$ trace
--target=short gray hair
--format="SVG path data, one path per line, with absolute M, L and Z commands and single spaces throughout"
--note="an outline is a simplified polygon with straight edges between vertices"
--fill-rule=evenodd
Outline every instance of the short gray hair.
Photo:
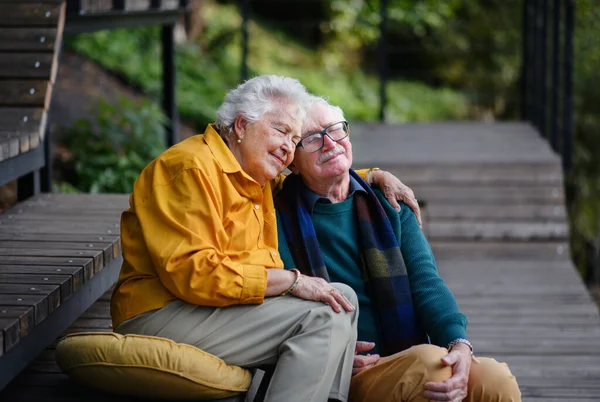
M 223 138 L 232 132 L 235 120 L 239 114 L 250 122 L 258 121 L 265 114 L 276 110 L 277 106 L 283 102 L 297 104 L 299 113 L 299 118 L 304 120 L 307 108 L 308 93 L 305 87 L 296 79 L 273 75 L 260 75 L 246 81 L 230 91 L 226 96 L 223 103 L 216 112 L 215 127 Z
M 304 134 L 307 128 L 307 124 L 311 121 L 311 117 L 310 113 L 312 112 L 313 107 L 318 105 L 325 106 L 331 109 L 341 120 L 345 120 L 345 117 L 343 111 L 340 107 L 333 105 L 325 98 L 321 96 L 310 94 L 307 101 L 307 113 L 303 124 L 302 133 Z

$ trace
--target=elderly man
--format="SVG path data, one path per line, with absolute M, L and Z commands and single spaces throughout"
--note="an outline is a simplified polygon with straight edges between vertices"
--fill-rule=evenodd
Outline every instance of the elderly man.
M 294 174 L 285 181 L 282 191 L 274 198 L 277 210 L 280 255 L 287 269 L 296 268 L 306 275 L 320 277 L 328 281 L 345 283 L 354 289 L 359 299 L 358 339 L 350 391 L 350 401 L 521 401 L 518 384 L 507 366 L 492 359 L 472 357 L 472 347 L 466 336 L 467 318 L 460 312 L 454 297 L 438 274 L 434 258 L 414 213 L 402 203 L 399 212 L 388 203 L 380 192 L 374 192 L 352 169 L 352 147 L 349 136 L 349 128 L 341 110 L 315 97 L 290 169 Z M 297 288 L 303 287 L 301 278 Z

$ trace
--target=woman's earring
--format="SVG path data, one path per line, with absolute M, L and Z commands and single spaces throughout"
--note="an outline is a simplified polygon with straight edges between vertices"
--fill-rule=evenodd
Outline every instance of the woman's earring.
M 238 145 L 239 144 L 243 142 L 242 141 L 239 137 L 237 140 Z

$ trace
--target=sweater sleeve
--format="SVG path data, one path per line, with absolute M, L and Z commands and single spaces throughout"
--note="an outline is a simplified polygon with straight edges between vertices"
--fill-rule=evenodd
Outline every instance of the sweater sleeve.
M 429 244 L 417 222 L 414 212 L 406 204 L 401 204 L 400 218 L 401 228 L 400 234 L 401 240 L 400 246 L 407 268 L 411 290 L 416 311 L 424 327 L 432 342 L 438 346 L 447 347 L 450 342 L 459 338 L 466 338 L 467 318 L 459 310 L 455 297 L 439 275 L 434 257 Z

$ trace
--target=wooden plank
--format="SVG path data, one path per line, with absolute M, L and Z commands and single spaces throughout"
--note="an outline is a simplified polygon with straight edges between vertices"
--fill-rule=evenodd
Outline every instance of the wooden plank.
M 47 317 L 49 312 L 49 301 L 46 295 L 26 295 L 0 294 L 0 305 L 13 306 L 29 306 L 34 308 L 35 316 L 35 324 L 37 325 Z
M 84 14 L 97 13 L 106 12 L 112 10 L 113 4 L 112 0 L 81 0 L 81 10 Z
M 11 349 L 19 342 L 20 338 L 20 322 L 18 318 L 6 318 L 0 317 L 0 327 L 2 330 L 4 341 L 3 349 L 5 353 Z
M 437 260 L 469 260 L 486 258 L 487 259 L 508 259 L 513 260 L 517 259 L 542 261 L 555 260 L 569 260 L 569 247 L 567 242 L 498 242 L 472 242 L 464 241 L 460 242 L 440 241 L 432 240 L 431 246 Z
M 558 163 L 543 164 L 537 163 L 500 163 L 492 164 L 488 163 L 478 164 L 471 163 L 455 164 L 406 164 L 401 162 L 402 158 L 398 157 L 398 163 L 392 164 L 376 163 L 379 168 L 389 171 L 411 187 L 423 184 L 454 184 L 477 185 L 492 185 L 499 184 L 522 185 L 532 184 L 536 185 L 545 184 L 563 186 L 562 166 Z
M 54 266 L 39 266 L 33 265 L 29 266 L 9 265 L 0 265 L 0 275 L 36 275 L 46 277 L 57 276 L 61 277 L 67 275 L 71 276 L 71 284 L 73 292 L 77 291 L 84 282 L 84 271 L 83 267 L 68 267 L 62 266 L 58 267 Z
M 102 252 L 105 266 L 114 258 L 114 248 L 116 244 L 112 242 L 105 242 L 101 243 L 97 242 L 60 242 L 50 241 L 46 242 L 40 241 L 1 241 L 0 246 L 4 248 L 14 248 L 49 249 L 59 249 L 72 251 L 71 255 L 75 254 L 78 257 L 86 254 L 82 253 L 85 251 L 97 250 Z
M 0 261 L 0 266 L 5 265 L 19 265 L 48 266 L 55 266 L 58 268 L 66 266 L 69 267 L 82 267 L 84 271 L 84 281 L 88 281 L 94 274 L 94 265 L 92 259 L 84 258 L 43 257 L 21 257 L 5 256 Z
M 48 312 L 50 313 L 56 309 L 61 303 L 60 296 L 60 287 L 53 285 L 32 285 L 10 284 L 4 284 L 0 283 L 0 294 L 6 296 L 16 296 L 17 302 L 25 296 L 43 296 L 47 298 L 48 302 Z M 6 303 L 7 305 L 11 305 L 13 303 Z
M 540 222 L 564 222 L 567 217 L 566 210 L 563 206 L 559 205 L 520 204 L 502 205 L 479 205 L 475 199 L 469 202 L 461 205 L 438 202 L 430 202 L 423 210 L 423 214 L 425 223 L 440 223 L 445 221 L 472 220 L 481 220 L 487 222 L 504 222 L 508 221 L 525 222 L 535 221 Z
M 4 28 L 0 29 L 0 51 L 17 51 L 21 52 L 26 51 L 35 51 L 39 52 L 48 51 L 54 51 L 54 49 L 56 38 L 56 28 L 41 28 L 27 27 L 25 28 Z
M 147 10 L 150 8 L 151 2 L 150 0 L 125 0 L 125 10 L 128 11 L 142 11 Z
M 17 319 L 19 322 L 19 339 L 25 338 L 35 326 L 35 311 L 33 307 L 27 306 L 0 306 L 0 319 L 4 318 L 8 318 Z
M 73 294 L 73 283 L 71 276 L 59 275 L 47 275 L 25 274 L 8 274 L 0 273 L 0 284 L 28 284 L 34 286 L 42 284 L 55 285 L 60 286 L 60 294 L 61 302 L 65 301 Z
M 47 117 L 43 108 L 8 107 L 0 107 L 0 120 L 3 124 L 0 128 L 0 139 L 4 137 L 5 134 L 15 136 L 22 134 L 30 136 L 30 140 L 35 137 L 37 137 L 39 143 L 40 131 L 40 127 L 44 125 Z
M 61 10 L 64 8 L 61 4 L 47 3 L 40 2 L 32 3 L 20 1 L 4 2 L 0 3 L 0 26 L 56 26 L 59 22 Z
M 476 203 L 482 205 L 502 205 L 506 203 L 523 204 L 529 205 L 533 203 L 542 205 L 546 204 L 555 205 L 564 205 L 564 191 L 562 186 L 548 185 L 529 185 L 525 186 L 507 185 L 479 186 L 466 185 L 462 184 L 457 185 L 447 184 L 437 184 L 433 185 L 419 185 L 412 188 L 418 199 L 423 200 L 428 203 L 436 202 L 449 203 Z
M 427 236 L 432 239 L 441 240 L 465 240 L 469 241 L 480 240 L 501 241 L 510 240 L 508 241 L 565 240 L 568 238 L 568 227 L 566 222 L 479 222 L 465 221 L 451 222 L 439 220 L 435 222 L 429 222 L 425 221 L 423 228 Z
M 46 104 L 47 95 L 51 93 L 50 89 L 50 85 L 47 80 L 6 80 L 2 79 L 0 82 L 0 106 L 19 106 L 42 107 Z
M 179 0 L 162 0 L 161 9 L 167 10 L 167 9 L 171 10 L 175 10 L 179 8 Z
M 11 78 L 42 79 L 51 80 L 54 55 L 50 53 L 0 53 L 0 78 Z
M 92 258 L 93 262 L 93 267 L 94 273 L 99 272 L 104 267 L 103 250 L 91 250 L 93 249 L 75 251 L 71 250 L 44 248 L 39 249 L 31 248 L 10 248 L 0 247 L 0 259 L 4 259 L 6 257 L 39 257 L 43 258 L 48 257 L 63 257 L 68 259 L 73 258 Z M 18 265 L 18 261 L 14 263 Z
M 10 132 L 0 132 L 0 161 L 8 159 L 16 156 L 20 153 L 22 148 L 29 145 L 29 140 L 28 142 L 29 135 L 27 134 L 19 135 L 18 133 Z M 25 144 L 22 145 L 23 141 Z

